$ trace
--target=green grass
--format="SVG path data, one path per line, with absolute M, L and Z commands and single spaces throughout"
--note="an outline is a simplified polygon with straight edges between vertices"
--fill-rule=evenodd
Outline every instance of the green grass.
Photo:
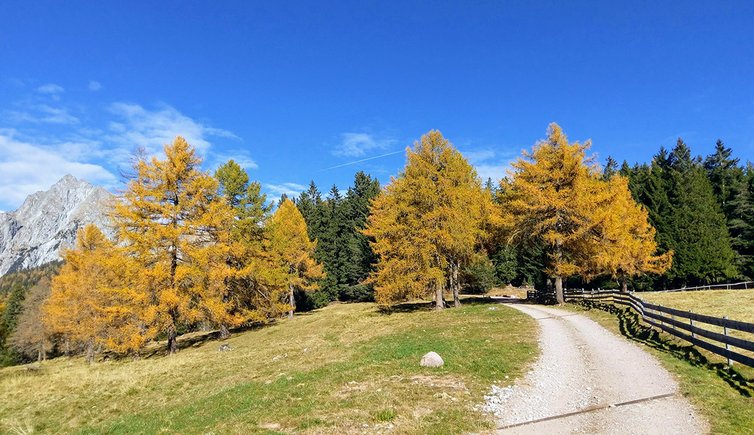
M 664 333 L 653 333 L 648 337 L 636 334 L 636 330 L 621 324 L 616 315 L 597 309 L 589 309 L 573 304 L 567 304 L 565 308 L 587 315 L 607 328 L 618 334 L 625 333 L 627 329 L 645 349 L 657 357 L 663 366 L 675 375 L 679 383 L 680 390 L 709 422 L 712 434 L 754 434 L 754 398 L 746 395 L 754 394 L 754 379 L 749 378 L 747 370 L 742 378 L 738 373 L 729 372 L 723 363 L 707 359 L 708 355 L 696 351 L 687 343 L 676 340 Z
M 390 429 L 403 433 L 456 433 L 491 429 L 494 424 L 492 418 L 475 410 L 492 383 L 511 383 L 537 355 L 536 324 L 532 319 L 507 307 L 478 304 L 437 313 L 425 310 L 381 314 L 373 304 L 334 305 L 266 328 L 238 334 L 227 341 L 234 349 L 229 352 L 218 352 L 219 342 L 210 341 L 182 350 L 177 356 L 103 362 L 88 366 L 80 359 L 61 358 L 43 363 L 39 372 L 19 367 L 0 369 L 0 432 L 97 433 L 271 433 L 297 431 L 308 433 L 363 433 Z M 436 370 L 418 367 L 419 358 L 428 351 L 437 351 L 445 360 L 445 366 Z

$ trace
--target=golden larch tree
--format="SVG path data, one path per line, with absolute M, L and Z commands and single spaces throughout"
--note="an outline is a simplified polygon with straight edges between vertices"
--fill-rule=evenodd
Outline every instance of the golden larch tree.
M 372 248 L 379 258 L 376 268 L 370 279 L 376 286 L 377 302 L 383 305 L 410 298 L 434 295 L 436 309 L 444 308 L 444 290 L 448 284 L 453 292 L 455 305 L 459 305 L 459 270 L 471 258 L 484 234 L 484 223 L 489 210 L 490 198 L 484 191 L 474 169 L 439 131 L 433 130 L 423 136 L 415 145 L 413 150 L 407 149 L 407 163 L 402 173 L 392 181 L 375 201 L 365 234 L 373 238 Z
M 615 174 L 608 182 L 609 201 L 597 209 L 593 217 L 598 225 L 595 235 L 594 250 L 590 258 L 588 270 L 591 275 L 609 274 L 613 278 L 618 280 L 624 293 L 628 291 L 627 282 L 629 278 L 646 273 L 662 274 L 671 267 L 673 251 L 657 255 L 656 231 L 649 222 L 647 210 L 635 202 L 630 192 L 627 178 Z
M 89 361 L 93 360 L 95 351 L 100 347 L 119 353 L 126 353 L 140 349 L 148 338 L 144 335 L 143 310 L 145 298 L 131 286 L 135 270 L 129 259 L 94 225 L 89 225 L 79 231 L 75 249 L 66 251 L 63 255 L 65 262 L 59 273 L 51 282 L 51 293 L 43 309 L 45 324 L 51 333 L 62 337 L 69 349 L 84 349 Z
M 542 241 L 547 248 L 548 260 L 547 271 L 554 280 L 557 303 L 563 303 L 563 278 L 574 275 L 584 271 L 589 257 L 593 251 L 593 237 L 598 226 L 593 217 L 609 198 L 605 183 L 600 180 L 597 168 L 585 154 L 590 145 L 589 141 L 583 144 L 577 142 L 569 143 L 565 134 L 557 124 L 553 123 L 549 126 L 547 138 L 535 144 L 531 152 L 524 152 L 523 157 L 513 163 L 510 178 L 501 181 L 501 199 L 502 219 L 510 239 L 536 238 Z
M 200 321 L 207 321 L 217 325 L 235 324 L 239 319 L 230 314 L 230 304 L 224 278 L 230 272 L 227 263 L 229 229 L 233 218 L 232 210 L 219 194 L 217 179 L 200 170 L 201 159 L 183 137 L 177 137 L 173 143 L 164 147 L 164 158 L 139 159 L 134 166 L 135 174 L 114 206 L 113 219 L 128 256 L 133 260 L 140 272 L 135 285 L 149 300 L 145 315 L 148 326 L 148 333 L 152 338 L 163 332 L 167 336 L 169 353 L 177 351 L 176 339 L 179 326 L 195 324 Z
M 309 239 L 306 222 L 295 204 L 290 199 L 284 199 L 270 219 L 269 228 L 268 250 L 276 261 L 283 269 L 285 273 L 284 278 L 285 287 L 288 291 L 289 305 L 289 317 L 292 318 L 296 307 L 295 298 L 295 290 L 314 290 L 318 288 L 317 280 L 324 277 L 323 267 L 314 258 L 316 243 Z

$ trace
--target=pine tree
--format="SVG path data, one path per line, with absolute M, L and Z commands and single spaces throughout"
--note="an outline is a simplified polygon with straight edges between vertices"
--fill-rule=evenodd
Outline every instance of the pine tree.
M 731 236 L 731 242 L 733 249 L 738 253 L 738 264 L 741 272 L 746 278 L 750 279 L 754 278 L 754 168 L 749 162 L 744 171 L 743 176 L 734 198 L 728 203 L 732 211 L 729 221 L 729 225 Z
M 712 187 L 699 159 L 692 158 L 689 148 L 680 138 L 676 146 L 667 158 L 667 169 L 664 173 L 668 200 L 671 206 L 666 228 L 657 227 L 659 231 L 665 231 L 669 249 L 675 251 L 673 265 L 668 274 L 674 285 L 690 285 L 715 282 L 734 277 L 737 273 L 734 264 L 735 254 L 732 249 L 724 215 L 716 201 Z
M 728 216 L 731 212 L 730 203 L 736 195 L 736 189 L 741 182 L 743 177 L 743 171 L 738 165 L 740 159 L 732 158 L 732 150 L 726 147 L 722 141 L 718 140 L 715 146 L 715 152 L 707 157 L 704 162 L 704 167 L 707 172 L 708 177 L 712 185 L 713 191 L 723 212 Z
M 222 324 L 228 321 L 229 302 L 224 299 L 225 288 L 221 285 L 230 271 L 226 263 L 228 229 L 233 218 L 232 209 L 218 193 L 218 183 L 213 177 L 199 169 L 201 161 L 191 146 L 182 137 L 177 137 L 173 143 L 164 147 L 165 159 L 139 160 L 135 165 L 135 176 L 129 183 L 124 193 L 115 204 L 113 217 L 128 256 L 132 258 L 140 272 L 136 284 L 140 292 L 148 297 L 149 306 L 146 313 L 149 335 L 154 336 L 163 333 L 167 335 L 169 353 L 177 352 L 176 340 L 179 328 L 201 321 Z
M 603 179 L 608 180 L 612 178 L 616 174 L 619 172 L 617 161 L 610 156 L 608 156 L 605 166 L 603 170 Z
M 277 263 L 285 269 L 285 287 L 288 291 L 289 303 L 289 318 L 292 318 L 295 310 L 295 290 L 314 290 L 318 288 L 318 280 L 322 278 L 324 274 L 321 266 L 314 258 L 314 252 L 316 244 L 309 239 L 305 220 L 294 203 L 287 199 L 280 205 L 271 218 L 270 223 L 269 249 Z

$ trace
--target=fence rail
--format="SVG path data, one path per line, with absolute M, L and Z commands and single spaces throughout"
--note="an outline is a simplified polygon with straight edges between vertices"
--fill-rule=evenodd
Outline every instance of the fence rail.
M 745 282 L 718 284 L 706 285 L 690 287 L 686 287 L 674 289 L 661 290 L 655 292 L 673 292 L 688 291 L 711 290 L 741 290 L 754 289 L 754 281 L 745 281 Z
M 731 336 L 727 331 L 734 330 L 754 334 L 754 324 L 750 323 L 711 316 L 671 308 L 645 302 L 632 294 L 612 290 L 595 292 L 587 292 L 568 289 L 565 293 L 566 300 L 583 300 L 599 302 L 608 302 L 629 307 L 639 314 L 644 322 L 669 334 L 689 342 L 696 346 L 726 358 L 730 366 L 734 361 L 754 368 L 754 358 L 730 349 L 731 346 L 745 351 L 754 352 L 754 341 Z M 712 325 L 723 328 L 723 334 L 703 328 L 698 324 Z M 701 336 L 716 343 L 700 339 Z M 748 288 L 753 288 L 750 282 Z

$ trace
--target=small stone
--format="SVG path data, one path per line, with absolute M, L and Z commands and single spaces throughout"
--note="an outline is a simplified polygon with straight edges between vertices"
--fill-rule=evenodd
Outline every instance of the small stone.
M 219 347 L 219 351 L 222 352 L 232 351 L 232 347 L 229 344 L 225 343 Z
M 442 367 L 444 364 L 444 362 L 440 355 L 435 352 L 429 352 L 423 356 L 420 362 L 420 366 L 425 367 Z

